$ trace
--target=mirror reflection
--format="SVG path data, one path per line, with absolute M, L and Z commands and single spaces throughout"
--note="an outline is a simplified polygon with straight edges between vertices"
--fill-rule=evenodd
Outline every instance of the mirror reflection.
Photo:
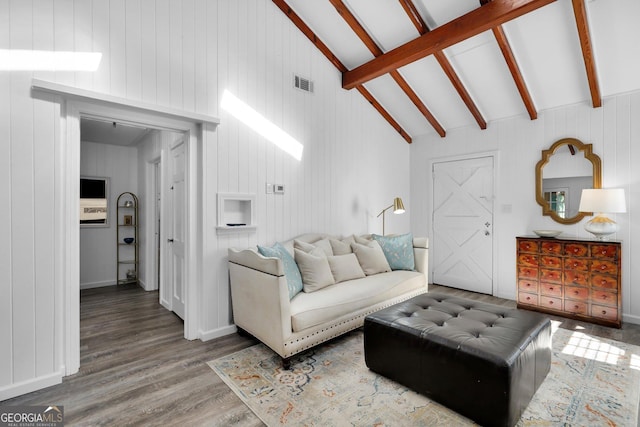
M 543 208 L 543 215 L 548 215 L 558 222 L 568 224 L 580 221 L 586 214 L 578 211 L 582 189 L 589 188 L 600 188 L 600 160 L 598 156 L 592 153 L 592 145 L 583 143 L 576 139 L 567 138 L 557 141 L 547 150 L 543 150 L 542 157 L 536 168 L 536 199 Z

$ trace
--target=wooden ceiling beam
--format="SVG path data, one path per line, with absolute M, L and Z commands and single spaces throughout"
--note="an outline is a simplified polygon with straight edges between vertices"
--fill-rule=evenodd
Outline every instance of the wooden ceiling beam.
M 418 38 L 404 44 L 352 70 L 343 72 L 343 88 L 350 89 L 385 74 L 449 47 L 462 41 L 530 12 L 556 1 L 557 0 L 494 0 L 489 3 L 426 33 Z
M 578 32 L 585 66 L 592 100 L 592 104 L 594 108 L 601 107 L 602 103 L 597 73 L 590 35 L 589 27 L 584 0 L 572 0 L 573 8 Z
M 295 12 L 284 0 L 271 0 L 290 20 L 320 51 L 343 75 L 348 69 L 331 51 L 325 43 L 321 41 L 310 28 Z M 412 138 L 370 93 L 362 85 L 355 85 L 355 87 L 365 98 L 408 143 L 412 143 Z
M 506 35 L 501 25 L 500 25 L 492 29 L 492 31 L 500 48 L 521 97 L 528 112 L 531 120 L 537 119 L 537 111 L 534 103 L 523 77 Z
M 487 125 L 486 121 L 475 104 L 470 95 L 445 54 L 441 51 L 436 51 L 434 55 L 437 61 L 462 99 L 481 129 L 486 129 Z M 399 0 L 401 5 L 416 28 L 419 33 L 423 35 L 430 31 L 412 0 Z
M 357 19 L 346 6 L 342 0 L 329 0 L 339 14 L 375 57 L 379 56 L 383 54 L 382 50 L 364 28 Z M 392 70 L 390 73 L 391 76 L 435 130 L 442 137 L 446 136 L 445 130 L 433 115 L 408 83 L 397 70 Z

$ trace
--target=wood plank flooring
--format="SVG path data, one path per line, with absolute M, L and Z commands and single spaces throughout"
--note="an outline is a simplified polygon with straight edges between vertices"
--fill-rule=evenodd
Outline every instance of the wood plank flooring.
M 179 318 L 159 305 L 157 292 L 146 292 L 136 286 L 122 286 L 85 290 L 81 292 L 81 372 L 64 379 L 62 384 L 5 401 L 0 405 L 64 405 L 66 425 L 98 426 L 151 425 L 226 426 L 262 426 L 263 424 L 219 378 L 205 362 L 256 344 L 255 340 L 234 334 L 204 343 L 183 339 L 183 323 Z M 562 323 L 561 327 L 571 329 L 579 327 L 592 334 L 640 345 L 640 325 L 625 324 L 619 330 L 557 317 Z M 434 285 L 430 285 L 430 292 L 440 292 L 502 305 L 515 307 L 514 301 Z

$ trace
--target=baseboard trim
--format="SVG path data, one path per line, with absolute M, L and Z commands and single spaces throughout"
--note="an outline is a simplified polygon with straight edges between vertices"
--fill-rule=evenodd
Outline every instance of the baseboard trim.
M 80 289 L 88 289 L 104 287 L 110 286 L 114 286 L 117 284 L 112 281 L 100 281 L 102 282 L 98 282 L 82 283 L 80 285 Z
M 236 325 L 231 325 L 207 331 L 200 331 L 199 336 L 202 341 L 207 341 L 224 336 L 232 334 L 238 331 Z
M 625 314 L 623 313 L 622 319 L 624 323 L 627 323 L 636 324 L 640 325 L 640 316 Z
M 0 401 L 2 401 L 25 394 L 61 383 L 63 376 L 63 371 L 54 373 L 18 383 L 0 387 Z M 46 405 L 46 402 L 42 403 Z M 55 403 L 54 401 L 49 403 Z

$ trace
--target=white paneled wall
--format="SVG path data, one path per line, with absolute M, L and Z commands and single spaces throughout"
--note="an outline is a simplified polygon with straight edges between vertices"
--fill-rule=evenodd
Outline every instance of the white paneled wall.
M 433 137 L 416 140 L 411 147 L 411 199 L 414 204 L 411 219 L 413 234 L 431 233 L 431 176 L 429 165 L 432 160 L 490 151 L 498 151 L 497 181 L 498 185 L 494 208 L 494 235 L 497 240 L 497 269 L 494 273 L 494 294 L 505 298 L 516 299 L 515 262 L 515 236 L 529 234 L 535 229 L 560 229 L 567 236 L 593 237 L 582 228 L 589 218 L 575 225 L 562 225 L 542 216 L 541 207 L 535 202 L 535 165 L 541 157 L 541 151 L 550 147 L 553 142 L 566 137 L 572 137 L 593 145 L 593 150 L 602 160 L 602 185 L 606 188 L 625 188 L 629 211 L 625 214 L 617 214 L 615 219 L 621 227 L 615 238 L 623 242 L 622 269 L 623 320 L 640 324 L 640 291 L 635 284 L 640 280 L 640 265 L 634 262 L 639 250 L 640 228 L 634 225 L 640 223 L 640 153 L 640 92 L 605 98 L 602 108 L 592 109 L 587 103 L 541 112 L 537 120 L 531 121 L 523 116 L 491 123 L 486 131 L 468 128 L 449 131 L 446 139 Z
M 204 128 L 202 216 L 203 220 L 201 306 L 200 332 L 205 339 L 227 332 L 231 319 L 226 262 L 228 246 L 248 247 L 257 243 L 269 244 L 310 230 L 340 234 L 381 231 L 381 221 L 374 216 L 396 196 L 403 197 L 410 213 L 412 208 L 409 198 L 409 147 L 356 91 L 342 91 L 340 74 L 270 1 L 255 0 L 232 1 L 220 0 L 0 0 L 0 48 L 97 51 L 104 55 L 97 72 L 0 72 L 0 198 L 8 202 L 0 204 L 0 343 L 0 400 L 57 382 L 64 371 L 63 327 L 53 307 L 60 307 L 64 284 L 54 284 L 59 230 L 55 230 L 54 170 L 62 148 L 59 106 L 47 99 L 32 99 L 29 89 L 33 77 L 133 100 L 220 117 L 222 123 L 216 132 Z M 295 160 L 218 108 L 223 90 L 227 89 L 305 145 L 302 161 Z M 215 229 L 217 192 L 249 192 L 257 194 L 258 232 L 251 234 L 218 236 Z M 314 80 L 315 94 L 306 94 L 292 88 L 293 72 Z M 388 232 L 408 231 L 410 214 L 387 217 Z M 265 183 L 285 184 L 284 195 L 265 195 Z

